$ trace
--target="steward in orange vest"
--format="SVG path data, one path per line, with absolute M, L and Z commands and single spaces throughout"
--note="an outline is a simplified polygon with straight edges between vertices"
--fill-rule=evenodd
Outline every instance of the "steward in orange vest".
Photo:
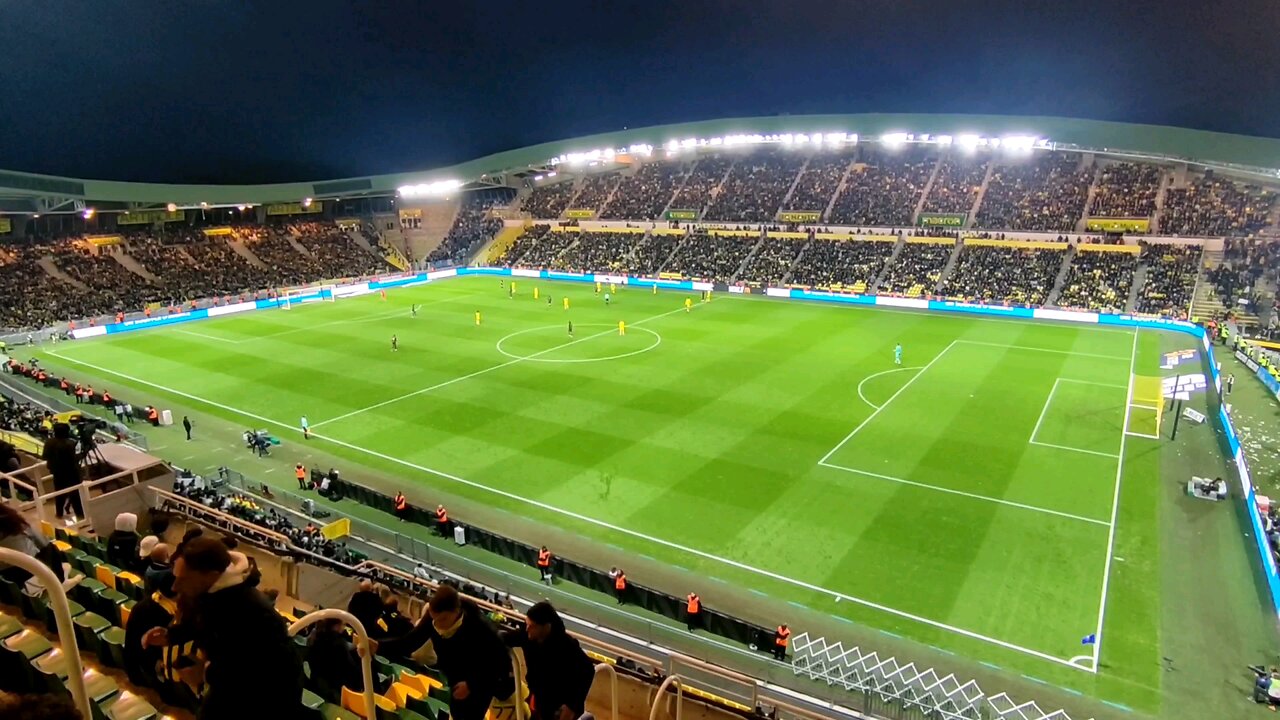
M 786 624 L 782 624 L 775 630 L 773 653 L 778 660 L 785 660 L 789 639 L 791 632 Z
M 306 480 L 306 469 L 303 464 L 299 463 L 295 465 L 295 475 L 300 490 L 305 490 L 309 489 Z
M 553 583 L 552 562 L 552 554 L 544 544 L 538 552 L 537 563 L 541 576 L 541 580 L 549 585 Z
M 159 414 L 157 409 L 153 406 L 149 406 L 147 410 L 147 421 L 149 422 L 154 426 L 158 427 L 159 423 Z
M 700 597 L 695 593 L 691 593 L 687 596 L 686 615 L 686 625 L 691 632 L 702 625 L 702 609 Z
M 624 604 L 627 587 L 628 587 L 625 572 L 620 568 L 616 568 L 613 575 L 615 596 L 619 605 Z
M 435 511 L 435 515 L 438 531 L 442 537 L 448 537 L 450 523 L 446 508 L 440 503 Z
M 393 502 L 395 513 L 400 521 L 404 522 L 407 518 L 409 510 L 409 506 L 405 497 L 402 492 L 397 492 Z

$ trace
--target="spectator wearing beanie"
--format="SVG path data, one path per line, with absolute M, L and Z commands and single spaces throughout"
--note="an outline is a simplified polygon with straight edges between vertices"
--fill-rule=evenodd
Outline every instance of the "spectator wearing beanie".
M 138 551 L 140 538 L 136 531 L 138 518 L 136 514 L 126 512 L 118 514 L 115 519 L 115 528 L 108 538 L 107 545 L 107 559 L 110 564 L 122 569 L 131 569 L 137 566 Z

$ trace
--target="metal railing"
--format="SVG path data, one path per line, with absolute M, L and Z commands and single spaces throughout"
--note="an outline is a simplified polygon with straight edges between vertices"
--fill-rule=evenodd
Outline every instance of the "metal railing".
M 376 717 L 375 688 L 373 677 L 372 660 L 367 632 L 360 620 L 346 611 L 337 609 L 325 609 L 311 612 L 291 624 L 288 629 L 289 636 L 295 636 L 304 629 L 318 622 L 331 619 L 340 620 L 353 630 L 357 638 L 361 667 L 363 687 L 362 695 L 367 718 Z

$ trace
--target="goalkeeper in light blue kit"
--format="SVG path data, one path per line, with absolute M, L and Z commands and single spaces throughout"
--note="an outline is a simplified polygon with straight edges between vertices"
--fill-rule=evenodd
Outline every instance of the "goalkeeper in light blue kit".
M 895 345 L 894 352 L 894 359 L 895 365 L 902 365 L 902 359 L 903 349 L 900 343 Z

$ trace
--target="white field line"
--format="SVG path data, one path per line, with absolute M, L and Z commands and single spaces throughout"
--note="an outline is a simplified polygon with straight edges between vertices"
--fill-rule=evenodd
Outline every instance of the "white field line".
M 188 330 L 178 329 L 174 332 L 205 338 L 230 344 L 241 344 L 274 338 L 295 333 L 313 331 L 321 328 L 344 324 L 355 324 L 376 321 L 406 314 L 407 310 L 397 309 L 397 310 L 364 317 L 330 321 L 299 328 L 294 328 L 252 337 L 239 339 L 232 339 L 210 335 Z M 420 303 L 419 307 L 457 300 L 451 297 L 427 303 Z
M 1100 595 L 1098 619 L 1093 647 L 1093 663 L 1092 672 L 1097 673 L 1100 662 L 1100 656 L 1103 639 L 1103 631 L 1111 568 L 1114 551 L 1116 521 L 1119 506 L 1126 440 L 1130 433 L 1128 429 L 1130 414 L 1129 399 L 1132 395 L 1139 330 L 1134 328 L 1129 365 L 1129 376 L 1125 412 L 1120 441 L 1120 447 L 1113 493 L 1113 501 L 1104 568 L 1104 575 Z
M 1004 348 L 1009 349 L 1033 351 L 1076 356 L 1118 360 L 1128 360 L 1128 356 L 1109 355 L 1039 347 L 1033 346 L 1013 345 L 995 342 L 960 339 L 956 341 L 963 344 L 978 345 Z
M 898 372 L 914 370 L 920 370 L 923 368 L 919 366 L 913 367 L 896 368 L 875 373 L 864 378 L 859 384 L 857 388 L 858 395 L 863 402 L 872 407 L 878 409 L 879 407 L 868 400 L 863 393 L 863 385 L 867 382 L 877 377 Z
M 1029 444 L 1069 451 L 1105 457 L 1117 458 L 1117 454 L 1040 441 L 1036 437 L 1049 408 L 1059 383 L 1064 382 L 1069 382 L 1086 385 L 1116 388 L 1125 387 L 1112 384 L 1063 378 L 1056 379 L 1046 400 L 1029 440 Z
M 551 347 L 545 350 L 520 357 L 414 391 L 313 424 L 313 429 L 377 409 L 500 369 L 536 358 L 561 349 L 602 336 L 616 333 L 617 329 L 611 328 L 603 331 Z M 673 310 L 632 323 L 635 326 L 685 310 L 682 306 Z
M 1052 515 L 1102 526 L 1109 525 L 1106 521 L 1008 500 L 996 497 L 966 492 L 932 484 L 924 483 L 843 466 L 825 462 L 820 462 L 821 466 L 852 473 L 876 478 L 897 483 L 969 498 Z
M 940 352 L 913 377 L 905 383 L 892 395 L 886 400 L 884 404 L 878 407 L 835 446 L 824 455 L 819 461 L 819 465 L 825 464 L 831 457 L 897 397 L 924 374 L 933 365 L 949 351 L 958 341 L 954 340 Z
M 182 334 L 206 339 L 231 344 L 240 344 L 244 340 L 235 340 L 182 329 L 176 329 L 175 332 Z
M 1078 670 L 1084 669 L 1068 660 L 1039 651 L 856 597 L 700 550 L 608 523 L 540 501 L 522 496 L 336 439 L 312 433 L 313 438 L 463 485 L 609 530 L 800 588 L 821 593 L 898 617 Z M 161 385 L 78 360 L 50 353 L 66 361 L 135 383 L 289 430 L 297 430 L 294 426 Z
M 1055 379 L 1050 392 L 1047 397 L 1041 412 L 1030 437 L 1029 442 L 1034 444 L 1036 436 L 1046 415 L 1059 383 L 1061 379 Z

